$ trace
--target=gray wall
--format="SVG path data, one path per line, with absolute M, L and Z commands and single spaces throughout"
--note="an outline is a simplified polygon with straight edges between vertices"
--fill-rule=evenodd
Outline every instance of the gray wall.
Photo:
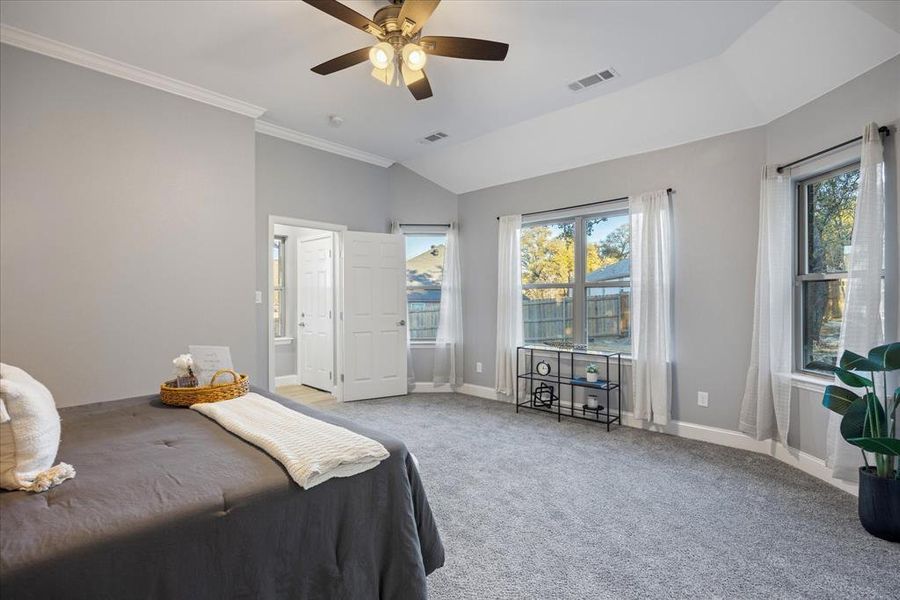
M 256 134 L 256 289 L 263 291 L 265 298 L 269 241 L 267 229 L 269 215 L 298 218 L 345 225 L 351 230 L 381 232 L 389 231 L 390 221 L 397 219 L 406 222 L 446 222 L 456 217 L 457 196 L 400 165 L 395 165 L 387 169 L 331 154 L 262 134 Z M 258 353 L 257 369 L 263 378 L 268 372 L 268 324 L 267 305 L 257 305 L 256 321 Z M 414 361 L 417 378 L 431 380 L 431 349 L 414 350 Z
M 466 194 L 460 197 L 466 339 L 466 382 L 492 387 L 494 383 L 494 358 L 496 319 L 496 285 L 497 227 L 496 216 L 583 203 L 668 187 L 674 188 L 674 262 L 675 390 L 672 413 L 675 419 L 734 429 L 748 359 L 752 316 L 758 208 L 758 178 L 765 151 L 764 130 L 754 129 L 651 153 L 616 160 Z M 709 392 L 709 408 L 698 407 L 696 399 L 698 390 Z M 484 364 L 483 374 L 474 372 L 478 360 Z
M 897 311 L 899 286 L 896 278 L 898 257 L 897 174 L 900 170 L 897 127 L 900 122 L 900 56 L 895 58 L 806 105 L 766 125 L 768 163 L 777 164 L 789 162 L 840 142 L 861 135 L 864 124 L 870 121 L 893 128 L 892 136 L 883 137 L 886 164 L 894 166 L 886 170 L 886 256 L 888 260 L 886 286 L 886 334 L 889 339 L 897 339 Z M 794 390 L 792 405 L 792 425 L 788 441 L 794 446 L 819 457 L 824 456 L 828 413 L 821 405 L 821 396 L 813 391 Z M 805 172 L 826 170 L 847 162 L 847 153 L 840 153 L 812 161 L 802 168 Z M 858 145 L 850 153 L 858 153 Z
M 253 295 L 255 272 L 253 254 L 254 150 L 253 120 L 213 107 L 4 45 L 0 47 L 0 172 L 0 355 L 3 361 L 25 368 L 52 390 L 60 407 L 153 392 L 171 373 L 171 359 L 192 343 L 230 345 L 236 367 L 257 378 Z
M 649 153 L 620 159 L 465 194 L 459 200 L 462 243 L 466 345 L 466 383 L 494 387 L 497 216 L 569 205 L 673 186 L 675 265 L 675 359 L 673 419 L 736 430 L 748 361 L 752 321 L 758 222 L 759 173 L 762 164 L 787 162 L 858 135 L 867 121 L 896 126 L 900 117 L 900 58 L 895 58 L 812 102 L 762 127 Z M 790 438 L 791 444 L 819 457 L 824 456 L 826 413 L 816 392 L 795 390 Z M 888 251 L 897 261 L 897 178 L 897 133 L 886 139 L 886 161 L 895 167 L 887 171 Z M 887 279 L 888 330 L 896 331 L 898 286 L 896 279 Z M 709 408 L 699 407 L 695 399 L 699 390 L 709 391 Z M 474 372 L 478 360 L 484 364 L 484 373 Z

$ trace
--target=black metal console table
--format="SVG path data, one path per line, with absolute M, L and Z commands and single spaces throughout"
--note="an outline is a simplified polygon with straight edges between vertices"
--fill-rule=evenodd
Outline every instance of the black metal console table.
M 516 366 L 517 379 L 516 392 L 516 413 L 521 407 L 556 415 L 558 420 L 563 416 L 605 424 L 608 432 L 612 423 L 621 423 L 621 392 L 620 383 L 622 379 L 621 353 L 609 353 L 575 348 L 535 345 L 517 347 Z M 598 408 L 589 408 L 586 403 L 576 408 L 575 395 L 576 388 L 603 392 L 605 403 L 598 400 Z M 586 375 L 578 376 L 579 370 L 584 372 L 585 366 L 576 367 L 576 357 L 580 361 L 599 365 L 597 382 L 588 382 Z M 542 360 L 550 363 L 550 374 L 543 375 L 536 371 L 536 365 Z M 564 405 L 559 394 L 564 386 L 568 386 L 570 393 L 568 406 Z M 528 389 L 524 399 L 519 396 L 523 384 Z M 568 375 L 563 375 L 562 371 L 568 362 Z M 612 392 L 615 396 L 615 411 L 612 407 Z M 610 379 L 611 371 L 616 374 L 615 382 Z M 536 361 L 535 352 L 539 355 Z M 540 393 L 535 395 L 536 388 Z

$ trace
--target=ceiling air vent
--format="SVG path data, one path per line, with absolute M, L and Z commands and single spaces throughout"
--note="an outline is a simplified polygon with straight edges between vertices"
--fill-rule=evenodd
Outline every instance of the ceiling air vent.
M 439 131 L 434 133 L 430 134 L 419 140 L 419 142 L 423 144 L 430 143 L 435 143 L 449 136 L 444 132 Z
M 586 88 L 611 79 L 617 77 L 618 73 L 613 69 L 609 68 L 596 73 L 591 74 L 568 84 L 569 89 L 576 92 Z

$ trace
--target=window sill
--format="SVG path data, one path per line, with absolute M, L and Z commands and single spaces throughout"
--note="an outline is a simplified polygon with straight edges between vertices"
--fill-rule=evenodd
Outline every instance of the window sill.
M 826 386 L 831 384 L 832 380 L 828 377 L 812 375 L 807 373 L 794 372 L 791 376 L 792 387 L 816 393 L 823 393 Z
M 410 347 L 414 349 L 417 348 L 432 348 L 436 347 L 436 341 L 432 340 L 427 341 L 410 341 Z
M 590 354 L 576 354 L 576 363 L 598 363 L 602 360 L 605 360 L 602 355 L 593 355 L 597 358 L 592 359 Z M 548 356 L 555 357 L 555 351 L 551 349 L 545 349 L 535 348 L 534 351 L 535 356 Z M 632 356 L 629 354 L 620 354 L 621 363 L 624 365 L 632 365 Z M 568 350 L 563 350 L 563 354 L 567 354 Z
M 292 337 L 276 337 L 273 343 L 277 346 L 291 345 L 295 339 Z

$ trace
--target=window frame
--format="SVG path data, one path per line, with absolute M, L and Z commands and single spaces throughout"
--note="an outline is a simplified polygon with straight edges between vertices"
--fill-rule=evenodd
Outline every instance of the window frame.
M 528 289 L 570 289 L 573 304 L 572 314 L 573 344 L 587 344 L 587 290 L 594 288 L 626 288 L 630 291 L 632 287 L 630 267 L 628 280 L 623 281 L 587 282 L 587 254 L 586 221 L 598 218 L 606 218 L 629 215 L 629 207 L 620 205 L 602 210 L 591 210 L 545 219 L 523 222 L 521 226 L 523 230 L 530 227 L 574 223 L 574 268 L 573 281 L 568 283 L 522 283 L 523 292 Z M 608 353 L 610 350 L 597 347 L 589 349 Z M 631 356 L 630 352 L 622 353 L 623 358 Z M 629 341 L 630 339 L 630 319 L 629 321 Z M 630 218 L 628 222 L 630 228 Z
M 427 228 L 419 226 L 413 230 L 401 232 L 404 237 L 404 252 L 405 254 L 406 241 L 407 237 L 427 237 L 442 236 L 444 240 L 444 244 L 446 249 L 446 240 L 448 232 L 446 228 Z M 407 324 L 411 334 L 411 320 L 409 317 L 409 291 L 438 291 L 442 293 L 442 289 L 443 275 L 441 281 L 441 285 L 410 285 L 410 281 L 407 272 L 406 279 L 406 288 Z M 415 346 L 430 346 L 436 343 L 436 328 L 434 337 L 424 338 L 414 338 L 410 335 L 409 344 Z
M 286 263 L 287 236 L 283 235 L 273 235 L 273 248 L 278 245 L 278 280 L 281 285 L 277 285 L 272 281 L 272 295 L 273 303 L 272 308 L 274 316 L 274 300 L 276 296 L 276 292 L 280 291 L 281 303 L 281 318 L 276 322 L 273 315 L 273 333 L 275 339 L 286 337 L 286 309 L 287 305 L 286 298 L 286 290 L 287 286 L 286 277 L 287 272 Z
M 794 339 L 793 343 L 794 357 L 794 372 L 824 379 L 830 379 L 827 372 L 807 368 L 804 358 L 805 312 L 806 297 L 804 282 L 822 282 L 848 280 L 848 271 L 830 272 L 809 272 L 809 237 L 808 186 L 815 184 L 861 168 L 861 161 L 856 159 L 794 180 L 796 211 L 796 242 L 794 252 L 795 267 L 794 282 Z M 885 275 L 882 269 L 882 280 Z

